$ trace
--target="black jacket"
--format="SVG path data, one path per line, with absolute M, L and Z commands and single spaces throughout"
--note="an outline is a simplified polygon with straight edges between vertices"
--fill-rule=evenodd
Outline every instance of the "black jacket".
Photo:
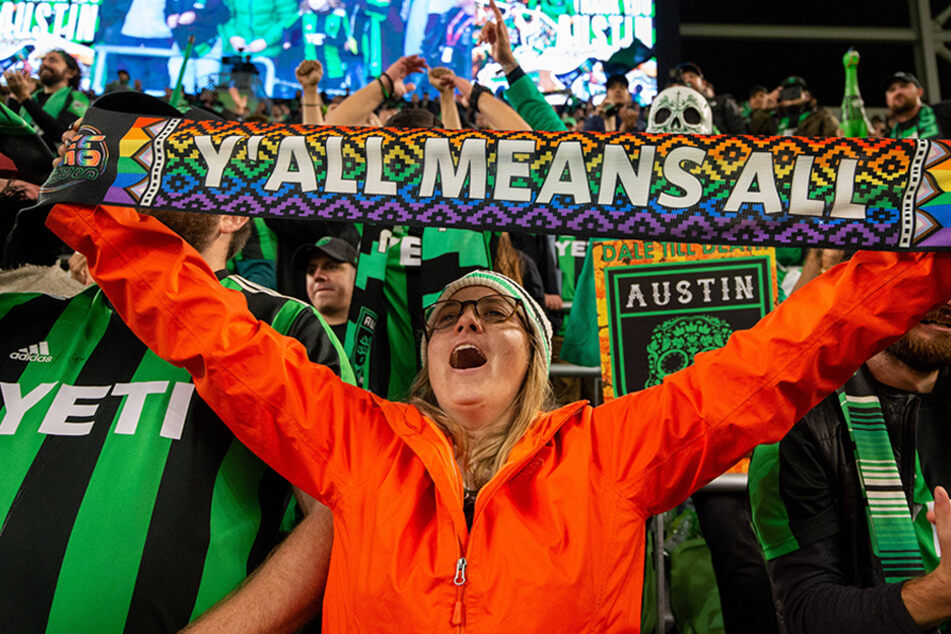
M 866 515 L 866 508 L 853 446 L 836 393 L 811 410 L 778 445 L 778 450 L 757 449 L 750 475 L 754 523 L 767 552 L 768 568 L 787 632 L 842 634 L 848 632 L 876 633 L 919 632 L 901 600 L 901 584 L 886 584 L 881 566 L 873 551 Z M 879 397 L 900 476 L 913 516 L 922 509 L 913 503 L 916 451 L 915 447 L 918 396 L 884 389 L 864 367 L 846 386 L 849 393 L 874 393 Z M 776 540 L 776 526 L 785 520 L 788 533 L 784 544 Z M 937 389 L 949 392 L 946 372 L 940 377 Z M 776 478 L 771 486 L 765 472 Z M 778 451 L 773 458 L 768 457 L 771 451 Z

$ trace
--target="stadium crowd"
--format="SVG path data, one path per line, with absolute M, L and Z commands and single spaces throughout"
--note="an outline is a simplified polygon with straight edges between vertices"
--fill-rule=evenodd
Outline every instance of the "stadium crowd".
M 951 263 L 945 254 L 871 254 L 812 249 L 778 249 L 782 302 L 763 322 L 656 387 L 593 408 L 576 401 L 597 398 L 589 381 L 549 377 L 551 364 L 599 365 L 590 244 L 573 237 L 161 212 L 144 215 L 98 203 L 31 210 L 57 155 L 63 156 L 88 107 L 150 115 L 314 125 L 414 128 L 841 136 L 840 123 L 797 75 L 751 89 L 745 102 L 717 92 L 696 62 L 677 65 L 664 88 L 696 104 L 693 118 L 664 115 L 664 92 L 643 108 L 633 97 L 624 75 L 609 76 L 604 101 L 550 105 L 515 59 L 500 14 L 481 31 L 509 86 L 498 94 L 414 56 L 403 57 L 358 92 L 332 97 L 321 92 L 321 63 L 307 60 L 298 65 L 299 99 L 272 102 L 231 88 L 162 99 L 142 95 L 124 70 L 98 97 L 79 91 L 80 68 L 65 51 L 49 51 L 35 76 L 7 71 L 0 143 L 0 323 L 0 623 L 5 631 L 320 631 L 349 631 L 651 631 L 656 624 L 644 521 L 666 512 L 674 533 L 661 548 L 688 558 L 683 542 L 705 537 L 713 575 L 697 562 L 693 582 L 668 588 L 681 632 L 946 632 L 951 618 L 951 565 L 940 556 L 951 544 L 951 383 Z M 888 115 L 870 119 L 872 137 L 945 138 L 951 125 L 947 104 L 928 104 L 915 76 L 897 70 L 882 87 Z M 750 454 L 748 494 L 703 492 L 702 486 Z M 418 97 L 409 81 L 424 71 L 439 95 Z M 372 339 L 357 336 L 367 314 L 374 318 Z

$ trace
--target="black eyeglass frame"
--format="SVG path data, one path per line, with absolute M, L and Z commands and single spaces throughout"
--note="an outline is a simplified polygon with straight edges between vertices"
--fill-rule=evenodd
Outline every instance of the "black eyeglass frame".
M 438 301 L 424 309 L 423 314 L 424 333 L 428 341 L 434 332 L 451 328 L 457 324 L 468 305 L 472 305 L 476 316 L 484 323 L 503 323 L 511 319 L 513 315 L 518 315 L 520 323 L 527 332 L 531 332 L 524 314 L 524 301 L 520 298 L 499 293 L 494 293 L 475 300 L 466 300 L 462 301 L 450 299 Z M 496 321 L 487 320 L 480 314 L 478 303 L 482 300 L 499 297 L 513 301 L 515 305 L 513 311 L 503 319 Z M 438 328 L 433 327 L 429 322 L 430 318 L 440 306 L 444 306 L 450 303 L 459 304 L 460 308 L 455 320 L 451 324 Z

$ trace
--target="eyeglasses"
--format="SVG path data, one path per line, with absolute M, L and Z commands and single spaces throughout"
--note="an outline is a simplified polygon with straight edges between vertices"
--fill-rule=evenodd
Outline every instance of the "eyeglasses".
M 424 313 L 427 333 L 427 337 L 431 336 L 434 332 L 452 327 L 457 323 L 467 306 L 473 305 L 476 316 L 485 324 L 501 323 L 511 318 L 523 303 L 519 298 L 498 294 L 493 294 L 474 300 L 459 301 L 450 299 L 437 302 L 426 309 Z

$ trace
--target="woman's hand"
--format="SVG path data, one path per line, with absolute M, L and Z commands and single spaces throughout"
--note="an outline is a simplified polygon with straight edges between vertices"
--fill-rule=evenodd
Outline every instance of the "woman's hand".
M 68 262 L 70 277 L 82 285 L 87 286 L 93 283 L 94 281 L 89 273 L 86 257 L 81 252 L 74 252 L 69 258 Z

